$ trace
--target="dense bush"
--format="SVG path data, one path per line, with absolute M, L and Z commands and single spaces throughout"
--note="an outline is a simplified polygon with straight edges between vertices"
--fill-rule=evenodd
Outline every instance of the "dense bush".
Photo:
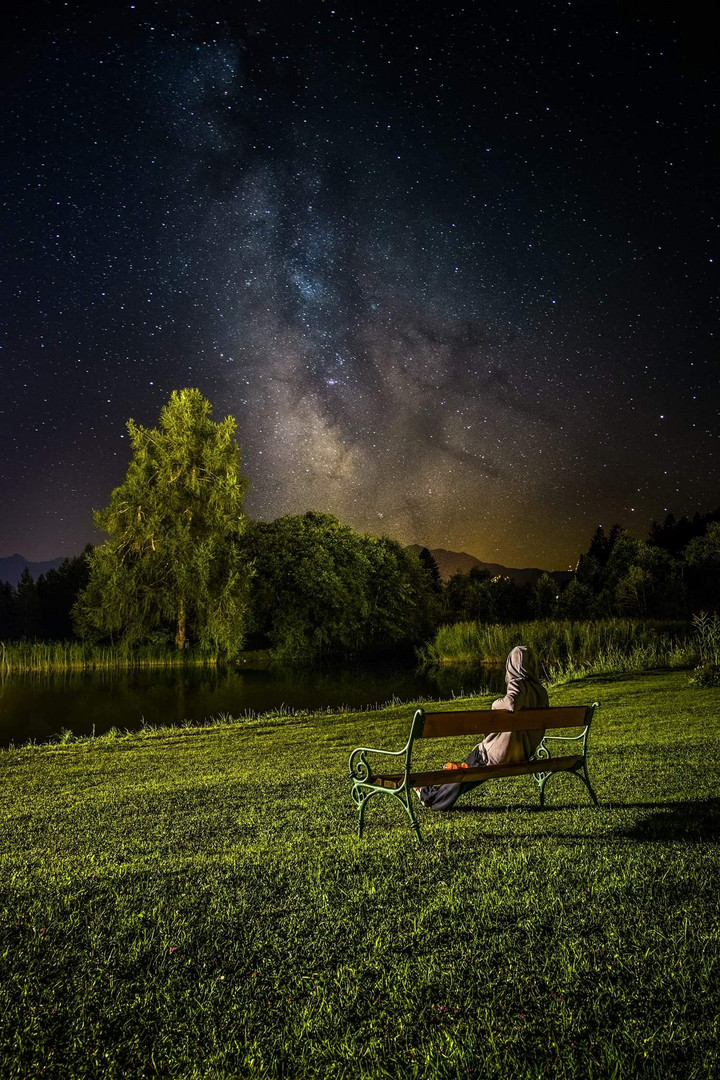
M 694 685 L 700 687 L 720 687 L 720 666 L 716 664 L 706 663 L 697 666 L 694 671 L 690 681 Z
M 251 627 L 256 643 L 268 642 L 278 654 L 289 659 L 327 654 L 351 654 L 372 648 L 421 641 L 433 630 L 432 615 L 436 601 L 431 576 L 416 554 L 393 540 L 360 535 L 330 515 L 311 512 L 301 515 L 290 515 L 269 523 L 253 522 L 247 528 L 241 547 L 254 572 L 250 592 Z

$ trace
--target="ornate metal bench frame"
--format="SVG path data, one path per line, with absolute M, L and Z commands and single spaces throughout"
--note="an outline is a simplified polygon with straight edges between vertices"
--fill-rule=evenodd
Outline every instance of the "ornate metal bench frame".
M 550 777 L 559 772 L 574 773 L 587 788 L 594 805 L 599 804 L 589 779 L 586 756 L 588 736 L 594 712 L 599 703 L 595 701 L 591 706 L 569 707 L 565 706 L 523 711 L 515 713 L 498 710 L 470 710 L 454 712 L 427 712 L 420 708 L 414 713 L 407 742 L 401 750 L 395 751 L 359 746 L 350 755 L 349 770 L 352 783 L 351 796 L 358 810 L 358 835 L 362 836 L 366 804 L 373 795 L 386 794 L 396 799 L 406 812 L 417 837 L 421 841 L 420 830 L 413 811 L 412 798 L 413 788 L 437 784 L 459 783 L 530 774 L 539 789 L 541 807 L 545 805 L 545 787 Z M 413 745 L 417 739 L 486 734 L 503 731 L 562 729 L 582 727 L 578 735 L 544 735 L 531 760 L 496 766 L 469 769 L 425 771 L 413 773 L 411 769 Z M 366 754 L 380 755 L 398 761 L 403 767 L 403 772 L 394 774 L 374 772 Z M 579 753 L 553 757 L 548 746 L 549 742 L 576 743 Z

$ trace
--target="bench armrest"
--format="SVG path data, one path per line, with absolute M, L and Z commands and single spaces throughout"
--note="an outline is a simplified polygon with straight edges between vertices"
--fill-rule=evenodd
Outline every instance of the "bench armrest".
M 541 745 L 547 741 L 576 741 L 585 738 L 589 725 L 584 728 L 584 729 L 579 735 L 573 736 L 553 736 L 545 735 L 542 740 Z
M 577 749 L 585 756 L 588 727 L 586 727 L 580 735 L 574 736 L 544 736 L 534 753 L 531 759 L 541 761 L 549 759 L 554 756 L 546 744 L 549 741 L 568 742 L 577 741 L 581 741 L 581 747 Z
M 585 757 L 587 744 L 587 739 L 595 709 L 600 706 L 598 702 L 593 702 L 586 717 L 587 722 L 580 734 L 574 736 L 564 735 L 544 735 L 533 757 L 541 759 L 551 756 L 546 743 L 550 741 L 560 741 L 564 742 L 573 741 L 582 741 L 582 753 Z
M 365 747 L 358 747 L 351 753 L 349 761 L 349 770 L 350 776 L 357 785 L 369 782 L 372 777 L 372 770 L 366 758 L 366 754 L 377 754 L 389 757 L 400 758 L 405 757 L 403 769 L 406 777 L 410 770 L 411 764 L 411 753 L 414 740 L 422 730 L 424 719 L 424 711 L 419 707 L 413 717 L 407 742 L 400 751 L 390 751 L 377 748 Z
M 582 751 L 583 757 L 585 753 L 587 734 L 589 728 L 589 724 L 579 735 L 573 736 L 553 736 L 545 735 L 536 749 L 533 755 L 533 759 L 540 760 L 546 759 L 552 757 L 550 750 L 546 744 L 549 741 L 560 741 L 564 742 L 573 741 L 582 741 Z
M 408 746 L 407 743 L 400 751 L 389 751 L 377 748 L 363 747 L 358 747 L 351 753 L 349 761 L 349 771 L 351 778 L 360 781 L 366 781 L 372 776 L 372 771 L 365 755 L 369 753 L 392 757 L 401 757 L 407 754 Z

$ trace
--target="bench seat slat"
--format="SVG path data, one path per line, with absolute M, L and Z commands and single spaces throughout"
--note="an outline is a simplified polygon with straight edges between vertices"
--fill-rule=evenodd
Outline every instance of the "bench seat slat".
M 437 770 L 421 772 L 412 772 L 409 777 L 410 787 L 419 787 L 463 782 L 534 773 L 563 771 L 574 767 L 584 760 L 581 754 L 571 756 L 560 756 L 544 759 L 473 768 L 452 770 Z M 374 783 L 384 787 L 401 787 L 403 780 L 403 774 L 379 774 L 374 777 Z
M 545 709 L 522 710 L 517 712 L 501 710 L 484 710 L 425 713 L 421 738 L 430 738 L 487 734 L 500 731 L 545 730 L 551 728 L 585 727 L 588 710 L 584 707 L 552 707 Z

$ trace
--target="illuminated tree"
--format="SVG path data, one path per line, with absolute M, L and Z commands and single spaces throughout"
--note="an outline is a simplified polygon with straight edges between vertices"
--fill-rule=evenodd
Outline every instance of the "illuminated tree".
M 250 574 L 237 543 L 244 530 L 243 500 L 249 483 L 240 472 L 240 449 L 234 439 L 236 421 L 230 417 L 217 424 L 210 419 L 211 405 L 196 388 L 175 391 L 162 411 L 158 428 L 144 428 L 130 420 L 127 425 L 133 453 L 124 482 L 112 492 L 109 507 L 94 513 L 96 524 L 110 535 L 108 541 L 89 555 L 90 579 L 75 608 L 76 626 L 83 635 L 109 636 L 129 644 L 149 637 L 171 624 L 178 649 L 193 641 L 234 653 L 242 646 Z

